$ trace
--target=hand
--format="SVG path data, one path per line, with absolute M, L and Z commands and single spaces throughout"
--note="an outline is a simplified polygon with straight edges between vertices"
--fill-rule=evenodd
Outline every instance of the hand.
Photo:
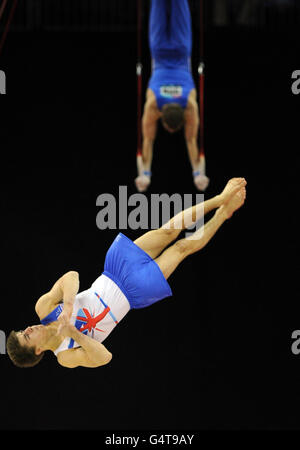
M 67 317 L 70 321 L 73 311 L 74 298 L 71 299 L 73 300 L 70 300 L 64 301 L 63 306 L 63 312 L 62 310 L 63 315 Z
M 57 334 L 62 334 L 64 329 L 65 333 L 69 324 L 70 326 L 70 320 L 72 313 L 72 308 L 64 307 L 64 308 L 58 319 L 58 323 L 59 325 L 57 330 Z
M 143 192 L 146 191 L 151 182 L 151 178 L 149 176 L 142 174 L 135 179 L 135 183 L 137 188 L 139 192 Z
M 204 192 L 208 185 L 210 180 L 209 179 L 206 175 L 203 175 L 199 174 L 194 177 L 194 184 L 196 185 L 197 189 Z
M 60 321 L 66 319 L 68 323 L 69 322 L 71 318 L 73 310 L 73 307 L 74 306 L 65 304 L 63 307 L 63 310 L 61 314 L 60 315 L 58 320 Z
M 65 338 L 66 337 L 70 337 L 71 335 L 72 330 L 76 328 L 75 327 L 65 320 L 60 320 L 58 321 L 59 325 L 56 334 Z

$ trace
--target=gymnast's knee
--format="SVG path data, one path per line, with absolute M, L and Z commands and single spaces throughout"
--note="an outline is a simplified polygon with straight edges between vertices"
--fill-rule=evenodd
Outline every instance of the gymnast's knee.
M 191 250 L 190 242 L 185 239 L 181 239 L 177 241 L 176 241 L 174 245 L 174 248 L 177 253 L 181 255 L 181 257 L 184 257 L 189 255 Z
M 172 228 L 166 224 L 166 225 L 162 227 L 159 229 L 168 240 L 174 240 L 177 238 L 178 234 L 178 230 L 174 228 Z
M 170 235 L 174 234 L 174 230 L 175 232 L 174 228 L 172 228 L 165 226 L 167 227 L 161 227 L 159 230 L 167 236 L 172 236 Z

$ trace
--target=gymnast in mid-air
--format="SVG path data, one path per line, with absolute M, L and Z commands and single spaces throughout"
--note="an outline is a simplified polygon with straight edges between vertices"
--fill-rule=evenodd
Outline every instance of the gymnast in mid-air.
M 246 181 L 243 177 L 230 179 L 221 194 L 189 208 L 177 214 L 159 229 L 148 231 L 134 242 L 120 232 L 115 239 L 106 254 L 103 272 L 87 290 L 79 292 L 79 274 L 74 271 L 68 272 L 55 282 L 51 290 L 40 297 L 35 304 L 35 311 L 40 321 L 39 325 L 30 326 L 23 330 L 11 332 L 7 340 L 7 353 L 14 364 L 19 367 L 33 367 L 40 361 L 47 350 L 53 352 L 59 364 L 68 368 L 74 368 L 79 366 L 93 368 L 108 364 L 113 355 L 102 343 L 116 326 L 131 309 L 145 308 L 173 294 L 167 280 L 177 267 L 186 257 L 199 251 L 207 244 L 221 226 L 226 221 L 244 204 L 246 196 Z M 212 210 L 216 210 L 212 218 L 190 236 L 176 240 L 181 231 L 194 225 L 199 219 Z
M 157 123 L 160 118 L 163 126 L 170 134 L 176 132 L 184 127 L 185 140 L 192 169 L 194 184 L 200 191 L 204 191 L 210 182 L 206 174 L 204 154 L 200 154 L 197 141 L 199 128 L 199 113 L 197 99 L 197 94 L 191 71 L 192 33 L 191 17 L 189 8 L 188 0 L 152 0 L 151 7 L 149 29 L 149 38 L 152 63 L 152 73 L 146 93 L 146 100 L 142 120 L 142 147 L 137 156 L 138 177 L 134 180 L 138 191 L 142 192 L 146 191 L 151 182 L 151 172 L 153 153 L 153 147 L 157 132 Z

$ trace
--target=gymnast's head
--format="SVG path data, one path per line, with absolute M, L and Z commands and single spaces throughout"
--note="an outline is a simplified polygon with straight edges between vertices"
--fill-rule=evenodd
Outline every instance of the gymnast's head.
M 35 325 L 37 326 L 28 327 L 24 330 L 18 331 L 19 332 L 13 331 L 11 332 L 7 339 L 7 352 L 12 362 L 18 367 L 25 368 L 34 366 L 39 363 L 42 358 L 44 354 L 43 347 L 46 338 L 45 334 L 44 325 Z
M 164 127 L 168 132 L 173 133 L 179 131 L 182 127 L 184 123 L 184 110 L 179 104 L 175 103 L 168 103 L 170 104 L 165 104 L 162 109 L 162 115 L 161 117 L 162 123 Z

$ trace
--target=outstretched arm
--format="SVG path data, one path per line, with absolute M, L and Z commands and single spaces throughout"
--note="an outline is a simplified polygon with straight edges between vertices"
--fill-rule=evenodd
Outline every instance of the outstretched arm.
M 153 155 L 153 147 L 157 132 L 157 122 L 161 114 L 160 113 L 156 105 L 154 94 L 148 92 L 147 96 L 147 100 L 145 104 L 143 117 L 142 120 L 142 131 L 143 139 L 142 150 L 142 154 L 137 156 L 137 160 L 138 176 L 135 181 L 137 188 L 140 192 L 146 191 L 151 181 L 151 170 Z
M 199 154 L 199 150 L 197 142 L 199 125 L 199 117 L 198 106 L 196 101 L 193 97 L 189 98 L 187 107 L 185 113 L 185 138 L 191 165 L 193 170 L 194 182 L 196 186 L 199 190 L 204 191 L 209 184 L 209 180 L 206 174 L 205 160 L 205 156 Z

